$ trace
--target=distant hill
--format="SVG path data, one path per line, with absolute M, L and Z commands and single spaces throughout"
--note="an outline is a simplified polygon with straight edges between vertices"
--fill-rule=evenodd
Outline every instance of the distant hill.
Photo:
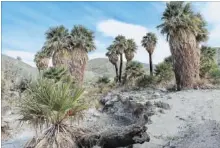
M 113 65 L 111 64 L 107 58 L 98 58 L 90 60 L 89 60 L 86 70 L 86 72 L 85 79 L 88 80 L 92 79 L 97 78 L 100 76 L 107 76 L 113 78 L 115 77 L 115 69 Z M 148 73 L 149 69 L 149 65 L 147 64 L 142 63 L 144 67 L 144 68 Z M 123 62 L 123 69 L 125 68 L 126 64 L 126 62 Z
M 5 55 L 1 55 L 1 70 L 2 78 L 4 78 L 6 80 L 13 82 L 22 77 L 36 76 L 38 74 L 38 70 L 35 68 L 21 61 Z
M 5 80 L 14 82 L 15 81 L 21 77 L 28 77 L 31 75 L 35 77 L 38 73 L 38 72 L 37 68 L 35 68 L 21 61 L 5 55 L 2 55 L 2 75 Z M 99 76 L 107 76 L 113 78 L 115 77 L 115 71 L 114 67 L 109 61 L 107 58 L 98 58 L 90 60 L 89 59 L 85 74 L 85 81 L 88 82 L 95 81 L 97 80 Z M 149 65 L 147 64 L 143 64 L 143 65 L 147 72 L 149 68 Z M 124 62 L 123 65 L 123 69 L 125 68 L 126 62 Z

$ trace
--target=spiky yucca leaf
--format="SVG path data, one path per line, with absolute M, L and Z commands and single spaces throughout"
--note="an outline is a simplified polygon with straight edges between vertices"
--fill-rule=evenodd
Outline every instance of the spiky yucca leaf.
M 26 91 L 26 96 L 19 105 L 21 118 L 21 122 L 27 121 L 33 125 L 38 131 L 40 128 L 41 132 L 44 126 L 48 130 L 34 143 L 27 143 L 35 146 L 33 147 L 39 147 L 43 143 L 52 148 L 54 144 L 58 147 L 63 143 L 67 142 L 67 145 L 72 145 L 66 140 L 67 138 L 61 139 L 61 141 L 55 142 L 58 137 L 56 136 L 60 135 L 67 134 L 69 139 L 71 139 L 72 132 L 68 132 L 68 125 L 65 124 L 68 119 L 76 120 L 82 117 L 82 113 L 87 107 L 80 102 L 80 97 L 83 92 L 83 89 L 73 89 L 71 83 L 63 83 L 60 81 L 56 83 L 53 80 L 40 78 L 37 82 L 32 82 Z

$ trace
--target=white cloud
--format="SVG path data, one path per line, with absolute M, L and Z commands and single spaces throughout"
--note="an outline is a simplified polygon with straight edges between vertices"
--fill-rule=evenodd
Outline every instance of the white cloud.
M 220 9 L 219 11 L 220 7 L 220 2 L 207 2 L 202 9 L 202 12 L 205 18 L 209 23 L 220 24 L 220 17 L 219 13 Z
M 202 15 L 203 15 L 208 23 L 211 27 L 210 26 L 211 30 L 208 32 L 210 32 L 209 41 L 208 39 L 208 44 L 212 46 L 216 46 L 220 47 L 220 41 L 219 43 L 220 35 L 220 14 L 219 16 L 220 8 L 220 2 L 208 2 L 204 4 L 202 9 L 201 10 Z
M 147 32 L 151 31 L 155 33 L 157 33 L 156 34 L 158 38 L 158 42 L 155 51 L 153 55 L 153 63 L 156 64 L 163 61 L 164 58 L 170 55 L 169 47 L 167 42 L 165 40 L 160 34 L 159 32 L 154 29 L 150 29 L 140 25 L 126 23 L 111 19 L 110 20 L 106 20 L 102 21 L 97 24 L 97 30 L 101 32 L 106 36 L 114 38 L 115 37 L 120 34 L 125 36 L 126 38 L 130 38 L 134 39 L 138 46 L 138 49 L 136 54 L 135 55 L 134 60 L 136 60 L 145 63 L 149 63 L 149 60 L 147 51 L 141 46 L 141 42 L 142 38 Z M 95 57 L 95 56 L 95 52 L 93 56 Z M 98 54 L 96 55 L 97 57 L 98 55 Z
M 14 58 L 21 57 L 22 61 L 32 66 L 32 67 L 36 67 L 36 65 L 33 60 L 34 58 L 35 53 L 31 52 L 22 51 L 10 50 L 4 50 L 3 53 L 4 54 L 6 55 Z

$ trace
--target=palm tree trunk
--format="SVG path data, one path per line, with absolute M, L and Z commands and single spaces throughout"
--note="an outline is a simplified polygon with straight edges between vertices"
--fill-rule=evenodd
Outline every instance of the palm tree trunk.
M 176 33 L 175 36 L 171 36 L 169 42 L 172 55 L 173 59 L 173 63 L 176 80 L 177 88 L 178 90 L 185 89 L 193 88 L 196 78 L 195 79 L 196 74 L 196 70 L 197 60 L 195 53 L 196 55 L 195 49 L 196 51 L 196 41 L 195 37 L 192 33 L 188 32 L 180 32 L 180 31 Z
M 63 51 L 55 52 L 53 58 L 53 64 L 55 67 L 62 66 L 67 67 L 69 71 L 72 76 L 74 77 L 76 83 L 80 88 L 83 84 L 83 81 L 85 69 L 88 59 L 87 53 L 83 50 L 79 49 L 75 49 L 72 51 Z
M 196 81 L 199 82 L 200 78 L 200 60 L 201 52 L 200 48 L 199 43 L 196 44 L 195 57 L 196 61 L 195 70 L 196 70 L 195 75 Z
M 123 56 L 124 55 L 120 54 L 120 65 L 119 78 L 119 82 L 121 83 L 122 72 L 123 62 Z
M 118 66 L 116 62 L 114 65 L 115 66 L 116 76 L 116 81 L 117 83 L 119 78 L 118 75 Z
M 153 76 L 153 71 L 152 58 L 152 53 L 149 53 L 149 57 L 150 69 L 150 75 Z

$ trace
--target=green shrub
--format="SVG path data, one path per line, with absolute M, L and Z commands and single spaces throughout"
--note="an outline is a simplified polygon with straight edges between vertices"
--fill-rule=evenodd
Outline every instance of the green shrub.
M 87 107 L 80 101 L 80 97 L 83 92 L 83 89 L 73 89 L 70 83 L 63 83 L 60 81 L 54 84 L 54 80 L 39 78 L 36 82 L 32 82 L 28 87 L 28 88 L 25 92 L 25 97 L 19 105 L 19 112 L 22 117 L 19 119 L 23 122 L 29 122 L 34 126 L 36 130 L 41 129 L 45 126 L 46 130 L 42 136 L 36 138 L 33 138 L 30 143 L 29 141 L 25 147 L 29 147 L 31 145 L 34 147 L 41 147 L 47 145 L 47 147 L 72 147 L 74 142 L 74 138 L 76 134 L 73 130 L 75 129 L 70 126 L 71 125 L 67 125 L 67 120 L 72 119 L 78 120 L 82 115 L 82 111 Z
M 106 84 L 110 83 L 110 81 L 109 77 L 105 76 L 101 77 L 99 77 L 97 83 L 100 84 Z
M 131 86 L 136 84 L 138 80 L 142 78 L 145 74 L 145 72 L 143 66 L 140 62 L 134 61 L 129 62 L 127 63 L 123 77 L 123 84 L 125 84 L 129 86 L 130 84 Z
M 22 78 L 18 78 L 15 82 L 15 89 L 22 93 L 23 92 L 27 89 L 29 84 L 31 83 L 31 78 L 27 78 L 21 77 Z
M 172 66 L 169 62 L 163 62 L 159 64 L 158 64 L 155 69 L 155 74 L 157 78 L 159 84 L 160 83 L 165 83 L 169 82 L 174 78 L 174 74 Z
M 155 76 L 145 75 L 137 81 L 137 86 L 142 87 L 154 87 L 157 83 L 157 78 Z
M 220 84 L 220 70 L 218 69 L 214 69 L 216 70 L 212 70 L 210 73 L 211 80 L 212 79 L 213 79 L 213 83 L 216 84 Z
M 200 76 L 203 78 L 207 76 L 209 72 L 210 73 L 213 69 L 215 69 L 217 65 L 215 61 L 216 49 L 211 47 L 203 46 L 201 48 L 200 64 Z

